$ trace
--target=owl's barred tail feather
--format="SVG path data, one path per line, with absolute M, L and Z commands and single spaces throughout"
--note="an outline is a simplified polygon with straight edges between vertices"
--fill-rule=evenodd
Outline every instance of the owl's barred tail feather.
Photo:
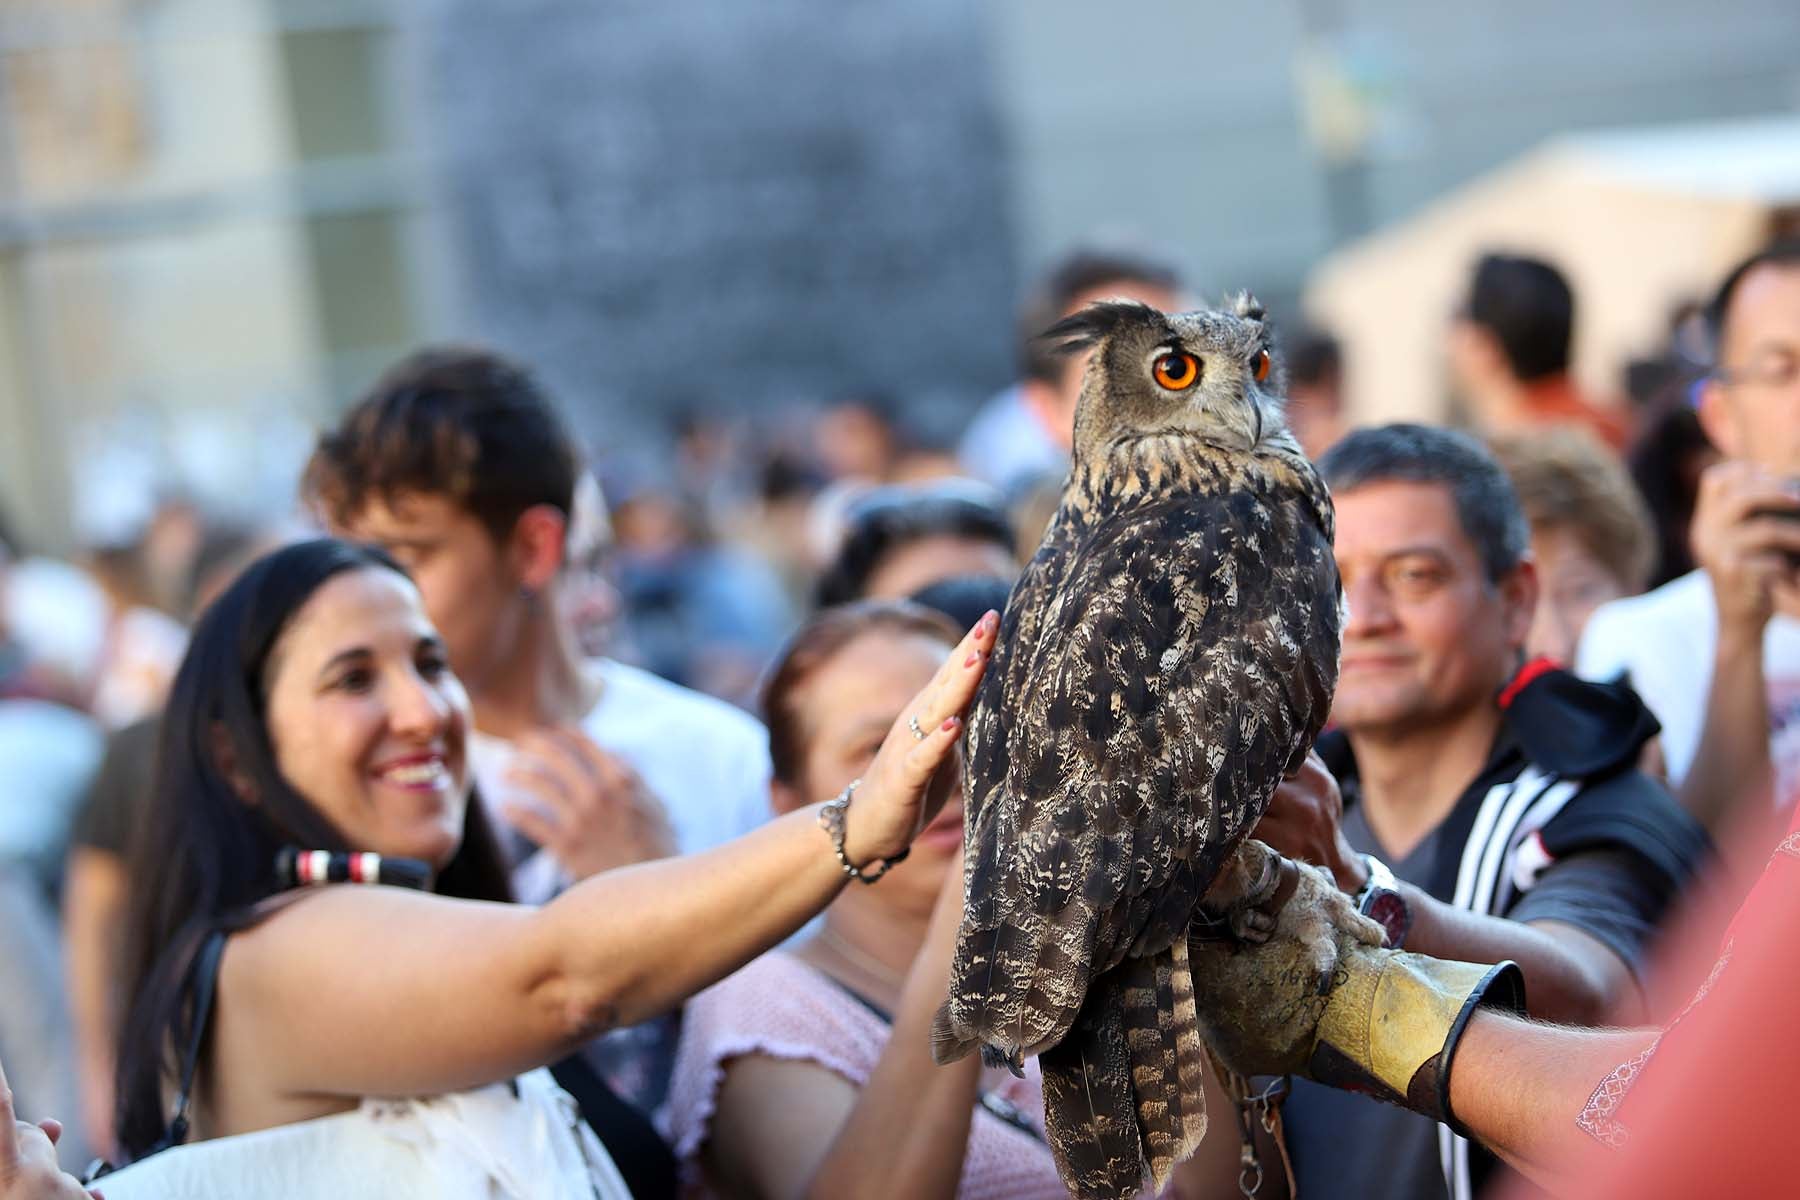
M 1201 1078 L 1203 1049 L 1199 1039 L 1186 946 L 1180 943 L 1150 958 L 1130 959 L 1096 980 L 1073 1028 L 1063 1042 L 1039 1056 L 1044 1079 L 1046 1128 L 1062 1179 L 1075 1196 L 1100 1200 L 1136 1196 L 1148 1179 L 1155 1191 L 1164 1188 L 1176 1164 L 1192 1154 L 1207 1129 Z

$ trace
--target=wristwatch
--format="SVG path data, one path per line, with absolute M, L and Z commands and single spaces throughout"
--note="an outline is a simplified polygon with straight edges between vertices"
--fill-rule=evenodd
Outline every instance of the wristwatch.
M 1352 899 L 1358 911 L 1381 925 L 1386 932 L 1387 945 L 1391 948 L 1401 948 L 1413 919 L 1409 906 L 1398 888 L 1398 881 L 1386 864 L 1367 853 L 1361 855 L 1368 872 L 1367 881 Z

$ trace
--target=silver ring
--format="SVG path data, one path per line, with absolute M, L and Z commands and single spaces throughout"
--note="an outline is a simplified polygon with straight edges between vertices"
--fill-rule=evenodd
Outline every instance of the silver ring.
M 908 717 L 908 727 L 917 741 L 924 741 L 928 735 L 922 728 L 916 715 L 913 715 Z

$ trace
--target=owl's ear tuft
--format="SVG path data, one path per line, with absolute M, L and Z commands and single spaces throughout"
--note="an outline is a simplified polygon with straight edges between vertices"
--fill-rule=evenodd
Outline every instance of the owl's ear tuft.
M 1229 306 L 1231 312 L 1238 317 L 1258 322 L 1265 322 L 1267 315 L 1263 306 L 1249 291 L 1239 291 L 1231 300 Z
M 1091 348 L 1126 324 L 1163 319 L 1157 310 L 1138 301 L 1097 301 L 1059 321 L 1039 335 L 1040 340 L 1055 344 L 1053 349 L 1065 353 Z

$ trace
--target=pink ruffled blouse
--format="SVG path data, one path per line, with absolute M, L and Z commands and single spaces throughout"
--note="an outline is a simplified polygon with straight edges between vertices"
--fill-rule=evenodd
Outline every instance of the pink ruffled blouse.
M 790 954 L 774 950 L 687 1003 L 667 1111 L 670 1139 L 681 1165 L 684 1195 L 692 1199 L 714 1197 L 698 1159 L 707 1137 L 727 1063 L 747 1053 L 817 1063 L 859 1087 L 867 1082 L 889 1037 L 889 1025 L 818 970 Z M 1058 1178 L 1051 1152 L 1042 1139 L 1042 1090 L 1035 1060 L 1027 1060 L 1025 1079 L 1007 1078 L 974 1113 L 958 1193 L 963 1200 L 1066 1200 L 1068 1194 Z M 1036 1137 L 993 1112 L 988 1105 L 1009 1109 L 1035 1131 Z

